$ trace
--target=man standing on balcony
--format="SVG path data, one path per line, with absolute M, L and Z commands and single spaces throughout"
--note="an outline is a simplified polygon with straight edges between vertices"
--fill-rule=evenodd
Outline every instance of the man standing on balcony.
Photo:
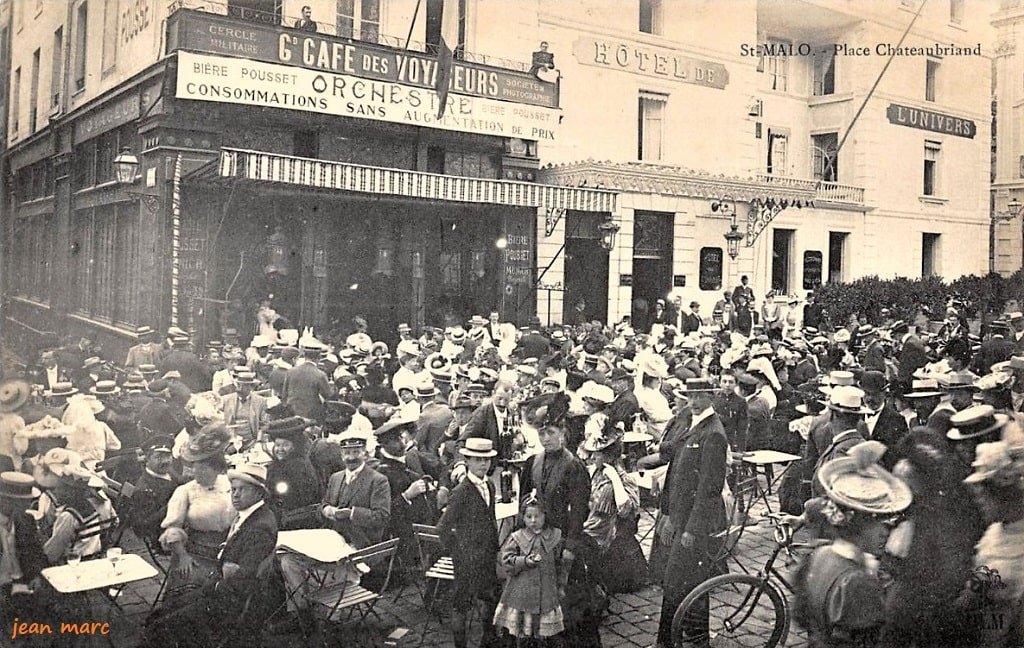
M 316 33 L 318 29 L 317 23 L 311 19 L 311 9 L 308 5 L 302 7 L 301 11 L 302 15 L 301 19 L 297 20 L 295 23 L 294 28 L 302 31 L 306 31 Z

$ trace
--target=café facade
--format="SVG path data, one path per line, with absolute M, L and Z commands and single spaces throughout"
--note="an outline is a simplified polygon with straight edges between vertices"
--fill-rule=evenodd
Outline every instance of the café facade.
M 10 147 L 3 158 L 12 180 L 7 195 L 14 214 L 6 223 L 5 335 L 37 345 L 56 343 L 66 333 L 98 340 L 113 358 L 133 343 L 136 326 L 183 327 L 202 345 L 232 327 L 245 339 L 253 332 L 257 305 L 265 298 L 292 326 L 313 326 L 317 332 L 348 332 L 354 315 L 365 317 L 374 338 L 391 340 L 400 321 L 418 327 L 465 321 L 471 314 L 498 311 L 504 320 L 525 324 L 536 312 L 536 225 L 549 210 L 573 210 L 607 222 L 615 208 L 616 192 L 538 183 L 537 141 L 558 138 L 559 85 L 530 73 L 528 65 L 498 65 L 456 60 L 444 111 L 434 90 L 437 55 L 387 44 L 301 30 L 172 5 L 164 23 L 163 49 L 157 60 L 79 108 L 51 118 L 47 127 Z

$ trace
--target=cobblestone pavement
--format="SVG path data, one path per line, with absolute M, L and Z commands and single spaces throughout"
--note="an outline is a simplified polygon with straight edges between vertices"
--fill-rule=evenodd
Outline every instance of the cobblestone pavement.
M 375 606 L 380 619 L 370 616 L 360 625 L 353 619 L 348 624 L 326 630 L 324 644 L 328 646 L 355 646 L 371 648 L 387 645 L 387 637 L 397 630 L 407 633 L 395 645 L 402 647 L 427 646 L 445 648 L 452 646 L 447 624 L 424 611 L 419 583 L 411 583 L 402 588 L 394 588 Z M 601 626 L 603 648 L 643 648 L 654 645 L 660 613 L 661 592 L 658 586 L 648 586 L 636 593 L 613 595 L 608 614 Z M 94 609 L 90 619 L 111 620 L 112 626 L 110 641 L 95 644 L 131 648 L 138 645 L 144 619 L 159 587 L 158 578 L 129 586 L 115 598 L 123 611 L 112 608 L 105 598 L 95 593 L 89 597 Z M 734 552 L 738 563 L 753 573 L 763 566 L 774 547 L 771 526 L 764 521 L 745 528 Z M 314 645 L 300 636 L 267 636 L 263 644 L 268 648 Z M 653 509 L 647 508 L 641 518 L 639 533 L 645 553 L 649 554 L 652 535 Z M 802 647 L 807 645 L 806 636 L 793 624 L 785 646 Z M 140 543 L 127 534 L 122 544 L 130 551 L 146 555 Z M 760 520 L 765 505 L 759 502 L 751 511 L 751 520 Z M 471 647 L 479 634 L 479 623 L 475 623 L 470 636 Z M 778 564 L 784 574 L 790 570 L 781 557 Z M 775 495 L 768 497 L 774 511 L 777 507 Z M 729 571 L 739 571 L 739 567 L 732 565 Z M 66 645 L 82 645 L 69 641 Z

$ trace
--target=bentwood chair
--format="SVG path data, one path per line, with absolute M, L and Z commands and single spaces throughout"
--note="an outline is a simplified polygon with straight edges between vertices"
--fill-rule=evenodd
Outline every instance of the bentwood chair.
M 352 583 L 346 578 L 339 579 L 326 579 L 318 584 L 320 588 L 310 593 L 310 599 L 323 621 L 333 623 L 342 621 L 342 615 L 346 621 L 355 613 L 361 610 L 358 622 L 362 623 L 370 613 L 381 621 L 374 608 L 382 594 L 370 590 L 357 583 Z M 399 539 L 395 538 L 365 548 L 348 555 L 337 563 L 336 573 L 345 573 L 353 570 L 364 571 L 367 565 L 385 566 L 386 572 L 380 592 L 386 592 L 390 580 Z

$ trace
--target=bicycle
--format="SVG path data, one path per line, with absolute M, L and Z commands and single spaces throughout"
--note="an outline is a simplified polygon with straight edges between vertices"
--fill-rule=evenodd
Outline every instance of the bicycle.
M 793 587 L 774 565 L 780 553 L 785 553 L 789 561 L 795 559 L 794 550 L 816 548 L 820 543 L 793 543 L 793 529 L 780 513 L 771 513 L 764 516 L 775 526 L 773 533 L 776 546 L 764 565 L 756 574 L 726 573 L 705 580 L 687 595 L 674 614 L 672 624 L 672 635 L 676 646 L 712 646 L 720 648 L 763 646 L 767 648 L 784 645 L 789 632 L 791 618 L 787 596 L 778 583 L 792 594 Z

